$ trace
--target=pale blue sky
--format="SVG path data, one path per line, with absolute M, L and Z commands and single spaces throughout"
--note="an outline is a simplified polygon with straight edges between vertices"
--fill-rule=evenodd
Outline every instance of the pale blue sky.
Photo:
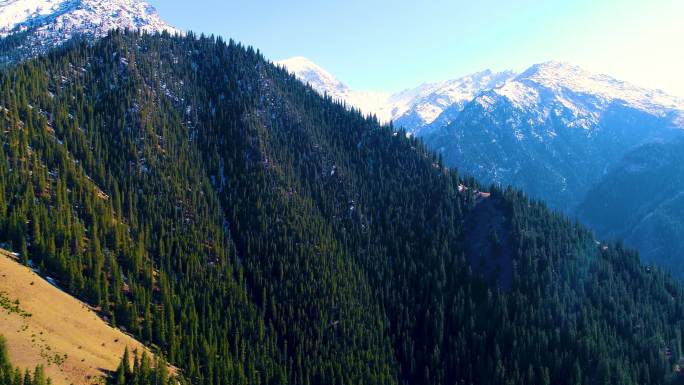
M 393 0 L 149 0 L 167 21 L 182 29 L 216 34 L 229 37 L 260 49 L 269 59 L 276 60 L 296 56 L 305 56 L 327 69 L 344 82 L 357 89 L 393 91 L 414 86 L 423 82 L 443 80 L 488 68 L 495 70 L 512 69 L 521 70 L 532 64 L 553 59 L 572 62 L 593 71 L 605 73 L 648 87 L 660 88 L 684 98 L 684 0 L 425 0 L 421 1 Z

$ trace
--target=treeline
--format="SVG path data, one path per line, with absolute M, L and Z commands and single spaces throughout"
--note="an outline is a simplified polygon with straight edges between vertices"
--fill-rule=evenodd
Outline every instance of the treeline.
M 50 385 L 51 383 L 50 379 L 46 377 L 42 366 L 37 366 L 33 372 L 27 370 L 22 373 L 22 372 L 19 368 L 13 367 L 9 359 L 5 338 L 0 335 L 0 384 L 7 385 Z
M 273 67 L 256 50 L 217 38 L 116 32 L 94 44 L 78 44 L 0 72 L 0 241 L 7 241 L 23 258 L 57 279 L 62 288 L 99 308 L 102 315 L 164 353 L 190 383 L 211 385 L 230 384 L 667 384 L 678 379 L 684 324 L 684 291 L 665 274 L 642 266 L 637 255 L 619 245 L 598 245 L 588 231 L 512 190 L 489 189 L 491 196 L 476 193 L 484 187 L 446 167 L 418 141 L 320 96 L 280 68 Z M 117 384 L 168 381 L 155 364 L 141 356 L 129 370 L 124 363 L 112 378 Z
M 131 367 L 131 357 L 127 348 L 126 349 L 119 365 L 113 376 L 109 377 L 109 385 L 178 385 L 183 384 L 182 379 L 170 376 L 165 362 L 157 357 L 152 361 L 145 351 L 139 356 L 136 350 L 133 355 L 133 364 Z

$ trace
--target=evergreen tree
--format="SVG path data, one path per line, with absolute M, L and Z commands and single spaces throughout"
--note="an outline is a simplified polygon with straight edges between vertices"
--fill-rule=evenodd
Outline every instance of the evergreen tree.
M 118 31 L 93 44 L 77 44 L 0 71 L 0 237 L 71 293 L 97 307 L 100 313 L 160 351 L 192 384 L 542 384 L 667 384 L 682 380 L 674 368 L 681 358 L 681 334 L 684 329 L 684 290 L 664 273 L 641 265 L 637 254 L 618 244 L 597 244 L 591 232 L 514 190 L 487 187 L 442 166 L 441 160 L 419 142 L 314 92 L 285 71 L 270 64 L 254 49 L 213 37 L 155 35 Z M 111 380 L 118 385 L 174 382 L 151 357 L 126 354 Z M 2 375 L 20 385 L 25 376 L 6 369 Z

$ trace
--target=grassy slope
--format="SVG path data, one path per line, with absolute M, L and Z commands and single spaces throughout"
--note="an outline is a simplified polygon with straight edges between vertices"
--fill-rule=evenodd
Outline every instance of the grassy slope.
M 142 351 L 144 348 L 142 344 L 117 329 L 112 328 L 96 315 L 88 306 L 56 288 L 26 267 L 19 264 L 4 250 L 0 250 L 0 298 L 8 298 L 12 302 L 19 300 L 19 313 L 0 306 L 0 333 L 6 337 L 12 362 L 22 369 L 35 367 L 36 363 L 44 365 L 47 373 L 55 385 L 82 384 L 90 384 L 98 382 L 105 371 L 115 370 L 125 347 Z M 22 316 L 22 312 L 30 313 L 30 316 Z

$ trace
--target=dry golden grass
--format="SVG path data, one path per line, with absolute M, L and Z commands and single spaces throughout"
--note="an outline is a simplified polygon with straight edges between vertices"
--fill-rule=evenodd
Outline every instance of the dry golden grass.
M 43 364 L 54 385 L 83 385 L 103 382 L 103 373 L 115 370 L 126 346 L 132 351 L 136 349 L 141 352 L 145 349 L 141 343 L 107 324 L 85 304 L 54 287 L 26 267 L 19 264 L 5 250 L 0 250 L 0 295 L 10 300 L 12 304 L 15 300 L 19 301 L 18 312 L 0 306 L 0 333 L 6 337 L 10 357 L 14 365 L 24 369 L 32 369 L 38 364 Z

